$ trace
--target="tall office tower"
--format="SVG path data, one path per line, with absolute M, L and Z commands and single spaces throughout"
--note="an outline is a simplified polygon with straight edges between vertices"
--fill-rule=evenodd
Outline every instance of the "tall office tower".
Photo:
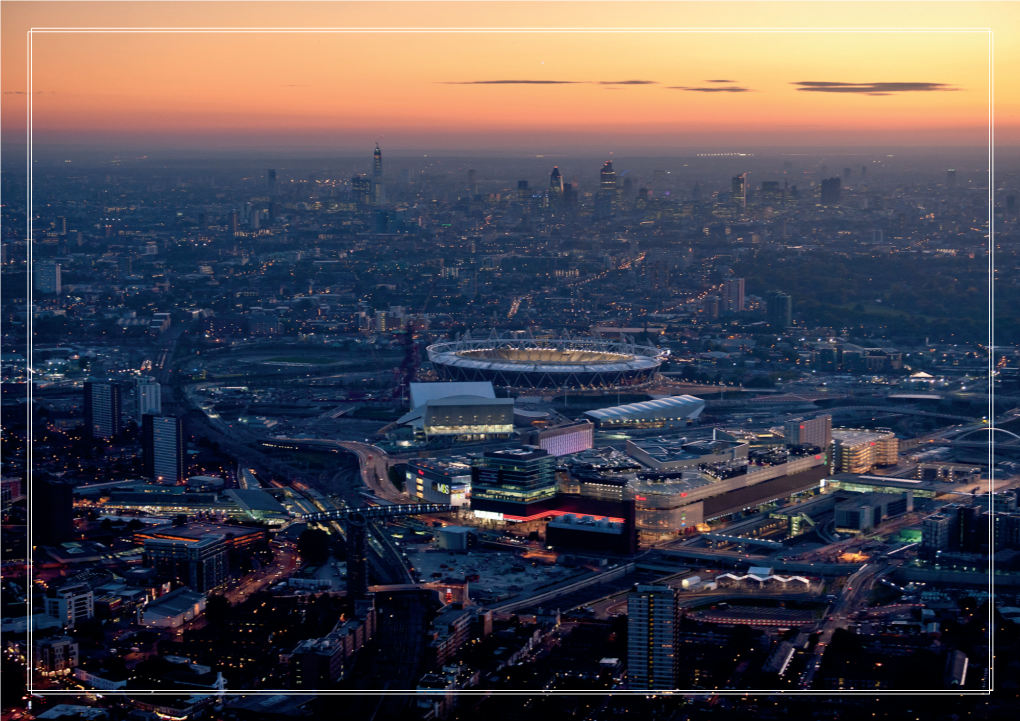
M 230 215 L 230 230 L 231 234 L 235 234 L 239 232 L 239 212 L 233 211 Z
M 658 189 L 662 189 L 665 183 L 666 177 L 666 172 L 663 170 L 654 170 L 653 173 L 653 188 Z
M 820 201 L 822 205 L 837 205 L 840 203 L 841 185 L 841 181 L 839 177 L 834 177 L 827 179 L 823 179 L 821 185 L 821 199 Z
M 136 382 L 135 418 L 140 427 L 145 415 L 161 415 L 161 385 L 151 377 L 142 377 Z
M 472 507 L 475 511 L 502 514 L 506 519 L 520 520 L 546 509 L 556 494 L 556 457 L 541 448 L 528 447 L 488 451 L 472 460 Z
M 866 179 L 867 171 L 867 166 L 862 166 L 861 169 L 861 177 L 862 181 Z
M 109 382 L 87 381 L 84 386 L 84 405 L 86 432 L 94 439 L 102 438 L 109 439 L 121 431 L 122 391 L 120 384 Z
M 851 168 L 845 166 L 842 173 L 842 180 L 849 182 L 851 175 Z
M 61 282 L 61 265 L 58 263 L 47 262 L 45 263 L 35 263 L 34 276 L 35 292 L 43 294 L 60 294 L 62 289 Z
M 746 205 L 746 173 L 732 178 L 731 201 L 734 206 L 742 210 Z
M 74 535 L 73 485 L 55 477 L 40 473 L 32 479 L 29 490 L 32 502 L 31 506 L 32 518 L 32 537 L 31 541 L 34 546 L 52 546 L 71 541 Z
M 794 419 L 786 422 L 784 429 L 785 443 L 791 446 L 805 445 L 816 446 L 826 452 L 832 442 L 832 415 L 824 415 L 810 420 L 800 419 Z
M 374 153 L 373 162 L 372 187 L 372 202 L 377 205 L 382 205 L 386 203 L 385 189 L 383 183 L 381 150 L 377 142 Z
M 769 291 L 766 295 L 766 314 L 767 322 L 771 330 L 776 331 L 782 331 L 792 326 L 792 299 L 790 295 L 775 291 Z
M 369 178 L 361 176 L 356 176 L 351 179 L 351 200 L 355 203 L 361 206 L 366 206 L 370 204 L 372 200 L 372 190 L 373 192 L 372 182 Z
M 564 187 L 563 180 L 557 166 L 556 165 L 550 174 L 549 197 L 550 205 L 555 208 L 559 207 L 563 201 Z
M 612 161 L 606 161 L 606 162 L 600 173 L 600 191 L 607 192 L 612 196 L 616 189 L 616 177 L 612 165 Z
M 679 663 L 677 643 L 679 614 L 678 591 L 664 585 L 637 584 L 628 595 L 628 686 L 632 689 L 665 691 L 676 689 Z
M 956 169 L 948 169 L 946 175 L 946 182 L 949 187 L 954 187 L 956 183 Z
M 143 417 L 142 432 L 144 475 L 149 478 L 180 483 L 185 480 L 186 441 L 183 418 L 168 416 L 147 415 Z
M 275 197 L 277 188 L 276 181 L 277 183 L 277 174 L 275 169 L 270 168 L 267 173 L 268 189 L 270 197 Z
M 745 282 L 743 278 L 730 278 L 723 281 L 722 298 L 724 312 L 740 312 L 745 310 L 745 295 L 744 286 Z
M 474 169 L 468 169 L 468 188 L 469 194 L 472 198 L 478 194 L 478 190 L 477 171 Z

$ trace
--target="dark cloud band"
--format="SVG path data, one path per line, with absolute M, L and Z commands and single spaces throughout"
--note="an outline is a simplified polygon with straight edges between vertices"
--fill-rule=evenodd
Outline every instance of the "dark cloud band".
M 749 89 L 741 87 L 697 87 L 675 86 L 668 86 L 667 89 L 674 89 L 694 92 L 715 93 L 731 93 L 754 92 Z
M 791 84 L 799 86 L 797 91 L 814 92 L 843 93 L 853 93 L 873 95 L 886 95 L 903 92 L 915 92 L 956 91 L 960 89 L 944 83 L 912 82 L 894 82 L 854 83 L 819 81 L 803 81 Z

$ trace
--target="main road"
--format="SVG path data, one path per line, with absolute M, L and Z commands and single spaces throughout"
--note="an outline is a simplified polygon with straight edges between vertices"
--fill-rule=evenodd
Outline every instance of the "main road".
M 851 617 L 866 600 L 868 595 L 877 579 L 897 567 L 899 563 L 877 563 L 865 565 L 847 579 L 845 587 L 830 607 L 828 616 L 819 626 L 817 630 L 821 634 L 814 650 L 814 658 L 809 661 L 801 683 L 802 688 L 811 688 L 816 673 L 821 664 L 822 658 L 837 628 L 846 628 Z

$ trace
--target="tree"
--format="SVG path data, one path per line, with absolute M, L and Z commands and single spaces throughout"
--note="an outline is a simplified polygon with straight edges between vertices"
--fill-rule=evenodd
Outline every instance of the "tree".
M 230 614 L 231 605 L 225 596 L 216 594 L 208 597 L 206 604 L 205 615 L 209 623 L 218 625 L 226 622 Z

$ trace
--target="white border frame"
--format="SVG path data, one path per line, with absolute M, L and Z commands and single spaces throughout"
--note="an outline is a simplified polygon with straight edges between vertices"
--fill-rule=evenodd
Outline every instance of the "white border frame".
M 34 551 L 32 543 L 33 408 L 33 387 L 32 378 L 34 334 L 33 203 L 33 38 L 35 33 L 58 34 L 274 34 L 287 33 L 310 34 L 418 34 L 435 33 L 464 34 L 544 34 L 699 33 L 722 34 L 793 33 L 827 34 L 860 32 L 896 34 L 909 33 L 986 33 L 988 40 L 989 84 L 988 89 L 988 243 L 989 264 L 988 411 L 989 426 L 994 428 L 994 260 L 995 248 L 994 225 L 994 31 L 990 28 L 729 28 L 566 28 L 486 27 L 384 28 L 380 27 L 346 28 L 224 28 L 207 27 L 181 28 L 84 27 L 80 28 L 31 27 L 27 33 L 27 278 L 27 393 L 29 417 L 27 427 L 27 537 L 29 566 L 26 693 L 38 696 L 80 696 L 90 694 L 88 690 L 36 690 L 32 684 L 34 673 L 34 627 L 32 617 L 34 590 Z M 994 528 L 988 528 L 990 550 L 988 572 L 989 615 L 988 690 L 960 691 L 937 689 L 885 691 L 845 690 L 822 692 L 811 690 L 738 690 L 676 689 L 665 692 L 623 689 L 611 689 L 606 691 L 572 690 L 544 691 L 540 693 L 585 696 L 603 696 L 617 694 L 644 696 L 683 695 L 741 696 L 776 694 L 816 696 L 848 695 L 927 696 L 989 696 L 994 690 Z M 416 694 L 417 689 L 339 690 L 297 690 L 285 689 L 211 693 L 207 696 L 253 696 L 257 695 L 338 696 Z M 456 693 L 466 696 L 532 696 L 536 693 L 519 691 L 488 691 L 465 689 Z M 990 477 L 987 491 L 991 503 L 995 434 L 990 432 L 988 458 Z M 182 696 L 179 692 L 142 689 L 116 693 L 123 695 L 147 694 L 161 696 Z

